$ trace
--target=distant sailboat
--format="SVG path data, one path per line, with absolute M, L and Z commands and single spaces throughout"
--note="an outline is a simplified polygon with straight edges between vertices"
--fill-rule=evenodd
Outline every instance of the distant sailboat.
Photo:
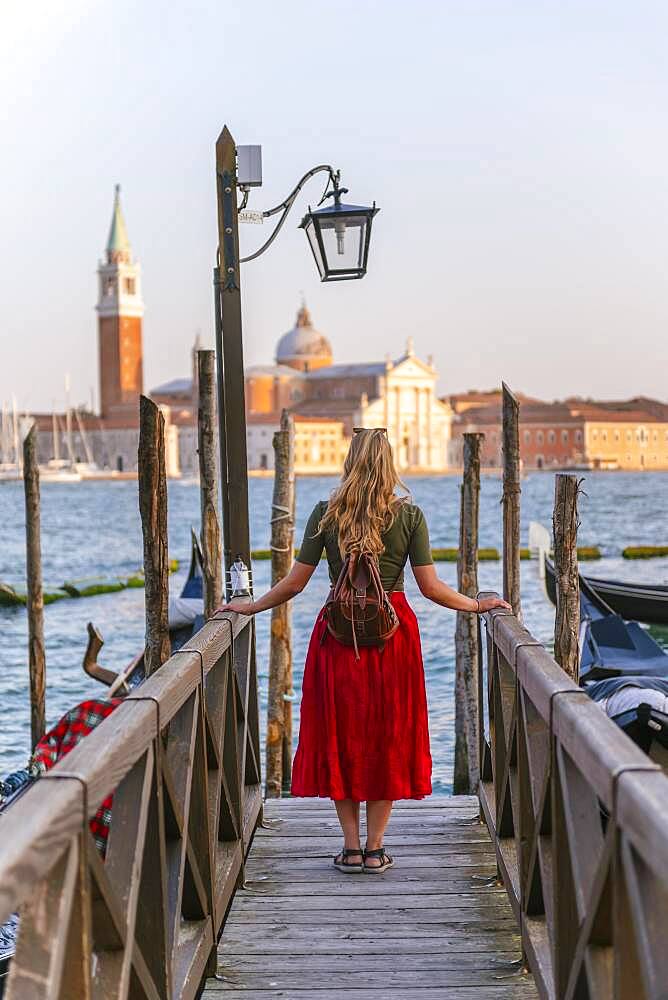
M 1 447 L 0 452 L 0 482 L 10 482 L 19 480 L 22 475 L 22 457 L 20 445 L 20 434 L 18 413 L 16 399 L 12 397 L 12 413 L 10 418 L 6 403 L 3 403 L 1 419 L 0 434 Z

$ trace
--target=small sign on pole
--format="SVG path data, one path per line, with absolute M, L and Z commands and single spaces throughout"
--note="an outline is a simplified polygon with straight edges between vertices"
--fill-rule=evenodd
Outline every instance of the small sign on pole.
M 262 211 L 244 210 L 238 213 L 238 219 L 240 223 L 264 224 L 264 218 Z

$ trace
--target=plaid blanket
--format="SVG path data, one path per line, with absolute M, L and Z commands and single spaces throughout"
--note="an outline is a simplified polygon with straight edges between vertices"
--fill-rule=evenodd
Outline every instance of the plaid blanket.
M 45 773 L 70 752 L 73 748 L 120 704 L 121 699 L 91 699 L 82 702 L 66 713 L 55 726 L 44 735 L 35 748 L 29 767 L 36 774 Z M 108 796 L 89 823 L 97 847 L 103 857 L 105 856 L 111 818 L 112 796 Z

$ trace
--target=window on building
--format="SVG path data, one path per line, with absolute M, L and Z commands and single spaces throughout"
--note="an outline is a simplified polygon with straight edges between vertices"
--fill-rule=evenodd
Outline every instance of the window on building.
M 580 430 L 576 430 L 575 433 L 575 439 L 576 443 L 581 443 L 582 441 L 582 431 Z
M 543 444 L 544 436 L 543 431 L 538 431 L 536 436 L 538 445 L 539 444 Z
M 598 437 L 598 431 L 597 429 L 593 429 L 591 435 L 593 440 L 596 440 Z
M 531 433 L 529 430 L 525 430 L 524 433 L 524 440 L 525 444 L 529 444 L 531 440 Z
M 268 457 L 266 453 L 260 453 L 260 470 L 267 470 L 268 466 Z
M 607 432 L 608 431 L 604 430 L 601 432 L 601 436 L 603 441 L 607 441 Z
M 630 429 L 626 431 L 626 440 L 630 442 L 632 439 L 632 433 Z
M 569 440 L 569 434 L 568 430 L 562 430 L 561 434 L 561 438 L 562 442 L 563 443 L 567 444 Z
M 614 433 L 614 439 L 615 441 L 619 441 L 620 439 L 620 434 L 619 430 L 615 430 Z
M 125 293 L 131 295 L 135 294 L 135 277 L 125 277 L 123 282 L 124 288 Z
M 115 279 L 113 276 L 109 276 L 104 279 L 104 293 L 106 296 L 110 296 L 114 295 L 116 286 Z
M 658 435 L 657 431 L 654 431 L 653 434 L 653 440 L 656 442 L 658 439 Z
M 548 433 L 548 441 L 550 444 L 554 444 L 556 440 L 556 435 L 555 431 L 551 430 Z

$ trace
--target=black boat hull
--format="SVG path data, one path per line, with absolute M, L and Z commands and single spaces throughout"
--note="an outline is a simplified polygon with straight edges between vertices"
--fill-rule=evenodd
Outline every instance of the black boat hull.
M 668 587 L 625 583 L 582 576 L 581 579 L 600 602 L 626 620 L 668 627 Z M 553 567 L 549 559 L 545 560 L 545 583 L 548 597 L 556 607 L 556 587 Z

